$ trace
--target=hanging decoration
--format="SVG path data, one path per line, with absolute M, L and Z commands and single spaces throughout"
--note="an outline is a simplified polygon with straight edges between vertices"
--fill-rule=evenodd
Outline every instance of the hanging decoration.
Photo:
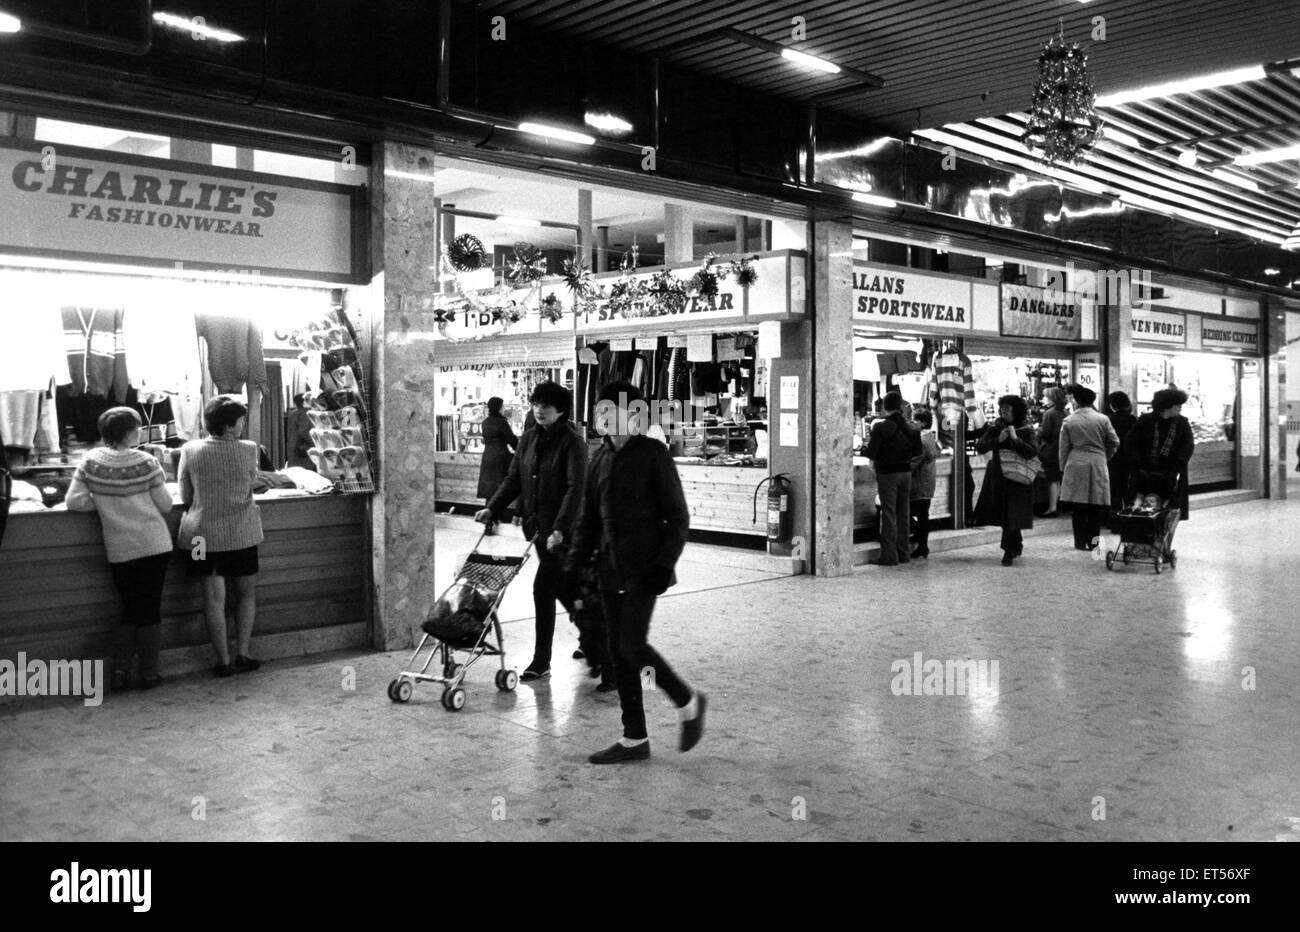
M 1039 73 L 1026 127 L 1021 139 L 1027 147 L 1041 151 L 1048 161 L 1077 164 L 1102 137 L 1102 121 L 1095 109 L 1095 96 L 1092 79 L 1088 74 L 1086 54 L 1077 43 L 1066 44 L 1062 22 L 1058 24 L 1058 33 L 1046 43 L 1039 57 Z
M 563 317 L 563 305 L 558 295 L 552 293 L 545 296 L 540 302 L 539 311 L 540 316 L 546 321 L 550 323 L 557 323 Z
M 667 269 L 653 275 L 648 291 L 653 303 L 653 317 L 684 312 L 688 299 L 687 287 Z
M 526 286 L 539 280 L 545 275 L 547 263 L 541 251 L 536 245 L 525 242 L 519 242 L 514 245 L 513 256 L 505 276 L 513 285 Z
M 454 269 L 461 272 L 471 272 L 482 268 L 488 261 L 486 251 L 481 241 L 476 237 L 470 234 L 463 234 L 454 238 L 448 248 L 447 255 Z
M 609 288 L 609 309 L 625 318 L 645 317 L 651 310 L 647 303 L 648 285 L 644 279 L 637 277 L 638 250 L 634 244 L 632 250 L 625 252 L 619 266 L 621 274 Z
M 581 259 L 576 258 L 564 260 L 562 276 L 568 288 L 575 298 L 575 302 L 580 299 L 588 297 L 595 292 L 596 288 L 591 271 Z
M 512 300 L 502 306 L 498 306 L 491 309 L 493 323 L 501 323 L 504 330 L 508 330 L 511 325 L 520 321 L 525 315 L 525 308 L 516 302 Z
M 690 282 L 690 290 L 701 297 L 708 299 L 716 297 L 718 293 L 719 279 L 727 274 L 725 268 L 714 269 L 714 264 L 717 258 L 715 253 L 711 252 L 706 255 L 703 266 L 694 274 Z
M 758 280 L 758 274 L 752 263 L 758 260 L 757 254 L 749 257 L 738 257 L 728 264 L 726 272 L 742 287 L 748 289 Z

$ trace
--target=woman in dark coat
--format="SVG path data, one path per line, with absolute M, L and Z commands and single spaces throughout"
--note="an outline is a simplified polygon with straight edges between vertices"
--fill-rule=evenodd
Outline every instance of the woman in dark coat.
M 1188 395 L 1179 389 L 1165 389 L 1155 393 L 1152 403 L 1153 411 L 1140 416 L 1124 443 L 1124 454 L 1129 458 L 1130 469 L 1168 473 L 1177 472 L 1179 477 L 1172 491 L 1174 503 L 1179 507 L 1181 520 L 1188 520 L 1188 465 L 1194 452 L 1194 436 L 1189 421 L 1180 414 Z
M 508 420 L 501 414 L 503 399 L 499 397 L 491 397 L 487 404 L 488 413 L 481 425 L 482 436 L 484 445 L 477 491 L 478 497 L 487 500 L 494 494 L 506 476 L 513 458 L 513 451 L 519 445 Z
M 1114 531 L 1114 514 L 1125 506 L 1124 500 L 1130 471 L 1127 457 L 1122 453 L 1111 458 L 1108 464 L 1111 490 L 1111 506 L 1107 524 Z M 1122 443 L 1138 420 L 1132 412 L 1132 403 L 1128 395 L 1121 391 L 1111 392 L 1107 397 L 1108 416 L 1115 431 Z
M 1003 530 L 1001 544 L 1004 554 L 1001 565 L 1011 566 L 1014 559 L 1023 553 L 1022 530 L 1032 529 L 1034 497 L 1033 485 L 1022 485 L 1006 479 L 1002 473 L 998 450 L 1012 450 L 1028 460 L 1038 456 L 1037 433 L 1026 424 L 1028 412 L 1026 401 L 1018 396 L 1006 395 L 999 399 L 999 419 L 989 426 L 976 444 L 975 450 L 980 453 L 996 451 L 987 468 L 975 511 L 975 525 L 1000 526 Z
M 1045 391 L 1043 400 L 1048 406 L 1044 411 L 1040 425 L 1038 454 L 1044 467 L 1044 477 L 1048 483 L 1048 500 L 1044 518 L 1053 518 L 1058 516 L 1058 504 L 1062 471 L 1059 456 L 1059 437 L 1062 425 L 1067 413 L 1067 394 L 1062 387 L 1052 387 Z

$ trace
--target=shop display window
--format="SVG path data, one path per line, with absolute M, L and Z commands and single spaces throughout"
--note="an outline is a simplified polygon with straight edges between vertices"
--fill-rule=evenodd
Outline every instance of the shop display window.
M 1186 392 L 1189 398 L 1181 413 L 1191 424 L 1197 445 L 1235 442 L 1235 411 L 1237 388 L 1237 362 L 1230 358 L 1208 354 L 1165 354 L 1135 353 L 1137 376 L 1137 405 L 1144 410 L 1148 408 L 1156 391 L 1173 386 Z

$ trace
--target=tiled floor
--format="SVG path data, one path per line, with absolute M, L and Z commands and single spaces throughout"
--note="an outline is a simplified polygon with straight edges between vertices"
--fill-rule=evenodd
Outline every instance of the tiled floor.
M 554 679 L 507 695 L 494 690 L 489 669 L 471 670 L 468 707 L 456 714 L 441 709 L 438 686 L 421 685 L 408 705 L 391 704 L 384 689 L 407 654 L 350 654 L 268 664 L 258 673 L 223 681 L 189 676 L 151 693 L 109 697 L 99 709 L 69 701 L 0 706 L 0 839 L 322 839 L 1219 840 L 1300 840 L 1300 744 L 1294 737 L 1300 702 L 1300 500 L 1236 505 L 1199 512 L 1178 530 L 1179 569 L 1156 576 L 1148 566 L 1108 571 L 1060 536 L 1030 539 L 1021 565 L 1004 570 L 993 546 L 956 551 L 898 569 L 865 567 L 844 579 L 779 578 L 684 566 L 684 591 L 660 601 L 652 639 L 684 676 L 711 694 L 707 733 L 696 751 L 677 754 L 675 714 L 660 697 L 648 701 L 654 755 L 649 762 L 596 769 L 585 757 L 619 735 L 617 699 L 596 694 L 573 660 L 573 628 L 560 619 Z M 892 695 L 891 661 L 923 658 L 998 660 L 996 696 Z M 514 666 L 527 663 L 532 631 L 526 619 L 506 626 Z M 451 532 L 440 536 L 443 555 L 466 551 L 472 540 Z M 505 616 L 527 615 L 525 581 Z

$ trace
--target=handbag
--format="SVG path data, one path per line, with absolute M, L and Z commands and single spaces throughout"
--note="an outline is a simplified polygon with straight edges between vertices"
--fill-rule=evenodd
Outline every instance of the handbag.
M 1002 474 L 1007 480 L 1020 485 L 1032 485 L 1036 478 L 1045 471 L 1042 463 L 1038 455 L 1029 460 L 1012 450 L 998 449 L 997 453 Z

